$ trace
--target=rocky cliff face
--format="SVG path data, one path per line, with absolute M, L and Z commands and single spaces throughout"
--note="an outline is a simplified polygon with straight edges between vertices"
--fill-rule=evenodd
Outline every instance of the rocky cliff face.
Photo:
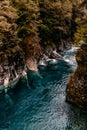
M 3 0 L 1 1 L 0 2 L 0 85 L 3 85 L 6 78 L 7 77 L 9 77 L 9 80 L 12 81 L 17 77 L 20 77 L 22 73 L 25 69 L 25 66 L 31 70 L 36 71 L 38 71 L 38 69 L 37 65 L 41 55 L 43 55 L 43 53 L 41 47 L 39 43 L 40 41 L 38 27 L 41 22 L 39 19 L 39 9 L 37 4 L 31 0 L 29 2 L 25 2 L 18 0 L 11 0 L 13 1 L 7 0 Z M 48 53 L 49 55 L 49 52 Z
M 9 76 L 11 81 L 12 80 L 18 75 L 16 74 L 20 74 L 24 68 L 25 61 L 24 58 L 24 54 L 22 49 L 19 44 L 20 42 L 20 40 L 17 35 L 17 26 L 16 21 L 18 18 L 18 16 L 15 9 L 14 9 L 9 1 L 5 0 L 1 1 L 0 2 L 0 84 L 3 84 L 5 77 L 8 76 Z
M 66 94 L 66 100 L 72 103 L 73 103 L 81 108 L 86 111 L 87 109 L 87 44 L 83 44 L 80 49 L 77 53 L 76 58 L 78 65 L 77 69 L 73 75 L 72 73 L 72 75 L 69 82 L 67 86 L 66 92 L 67 96 Z

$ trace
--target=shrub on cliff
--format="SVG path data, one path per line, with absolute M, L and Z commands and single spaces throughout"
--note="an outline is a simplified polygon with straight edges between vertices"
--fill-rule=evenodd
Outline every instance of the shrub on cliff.
M 77 44 L 81 41 L 87 42 L 87 6 L 86 8 L 87 4 L 87 2 L 86 4 L 84 0 L 84 3 L 82 5 L 83 8 L 82 13 L 83 14 L 82 17 L 81 17 L 78 19 L 76 19 L 77 24 L 78 24 L 76 33 L 75 34 L 75 41 Z
M 25 2 L 22 0 L 21 1 L 20 3 L 20 0 L 12 0 L 13 5 L 16 9 L 19 17 L 17 20 L 18 30 L 17 28 L 18 34 L 18 36 L 21 40 L 21 46 L 23 49 L 25 53 L 25 57 L 27 58 L 28 57 L 35 56 L 36 54 L 35 48 L 37 45 L 40 49 L 39 43 L 40 39 L 38 35 L 39 35 L 38 26 L 39 26 L 41 21 L 40 21 L 39 17 L 40 13 L 39 15 L 39 10 L 38 5 L 34 2 L 36 1 L 28 0 L 30 1 L 25 1 Z
M 19 52 L 19 56 L 20 58 L 20 54 L 21 55 L 23 59 L 23 52 L 19 45 L 19 41 L 20 41 L 17 35 L 17 26 L 16 21 L 18 18 L 18 16 L 15 9 L 14 9 L 9 1 L 10 0 L 2 0 L 4 1 L 0 2 L 0 63 L 5 62 L 6 59 L 9 63 L 9 59 L 11 59 L 11 62 L 13 62 L 17 52 Z M 16 60 L 17 61 L 19 58 L 17 58 Z
M 76 19 L 79 19 L 83 15 L 82 11 L 83 9 L 81 4 L 83 3 L 76 0 L 77 1 L 71 0 L 73 1 L 69 0 L 64 0 L 66 1 L 60 0 L 53 1 L 49 0 L 43 1 L 40 0 L 40 4 L 39 2 L 40 7 L 40 11 L 42 22 L 43 22 L 40 27 L 40 36 L 42 40 L 42 45 L 45 44 L 45 45 L 49 43 L 49 42 L 51 43 L 55 43 L 57 46 L 63 42 L 61 41 L 73 41 L 74 35 L 77 29 L 78 23 L 77 24 Z

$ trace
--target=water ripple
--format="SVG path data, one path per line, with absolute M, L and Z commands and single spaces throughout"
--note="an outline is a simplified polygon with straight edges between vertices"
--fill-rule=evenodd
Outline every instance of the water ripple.
M 39 77 L 33 77 L 35 78 L 33 84 L 34 85 L 36 89 L 32 89 L 32 85 L 30 89 L 29 89 L 23 84 L 19 84 L 19 90 L 18 88 L 13 92 L 9 94 L 9 98 L 6 99 L 3 95 L 3 99 L 1 95 L 0 100 L 0 104 L 1 102 L 0 109 L 1 113 L 0 114 L 0 130 L 87 130 L 87 116 L 82 113 L 79 109 L 65 102 L 65 93 L 66 85 L 69 79 L 70 74 L 73 72 L 72 67 L 72 65 L 67 66 L 67 63 L 63 61 L 59 61 L 55 66 L 53 65 L 46 69 L 42 71 L 40 71 L 40 73 L 43 78 L 44 87 L 42 84 L 42 81 L 37 78 Z M 74 56 L 71 51 L 67 52 L 67 56 L 69 54 L 74 57 Z M 10 103 L 12 100 L 12 104 Z

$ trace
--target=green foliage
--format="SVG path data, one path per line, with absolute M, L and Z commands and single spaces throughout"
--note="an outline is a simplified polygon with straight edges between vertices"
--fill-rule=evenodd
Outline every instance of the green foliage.
M 77 44 L 81 42 L 79 41 L 82 41 L 87 42 L 87 23 L 82 24 L 80 27 L 79 26 L 76 33 L 75 34 L 75 41 Z
M 83 43 L 81 41 L 85 42 L 86 44 L 87 42 L 87 6 L 86 8 L 87 4 L 85 0 L 82 2 L 81 8 L 84 9 L 82 11 L 82 16 L 79 17 L 81 18 L 77 18 L 76 21 L 77 25 L 77 29 L 74 35 L 75 37 L 75 43 L 78 44 Z M 82 7 L 83 7 L 84 8 L 82 8 Z
M 2 0 L 4 1 L 0 2 L 0 14 L 1 12 L 0 17 L 0 63 L 5 62 L 5 60 L 9 62 L 10 57 L 11 58 L 13 62 L 14 60 L 14 58 L 17 52 L 19 52 L 21 56 L 23 56 L 23 52 L 21 48 L 20 49 L 19 41 L 20 41 L 17 35 L 17 26 L 16 21 L 18 17 L 16 10 L 14 8 L 9 1 L 10 0 Z
M 50 36 L 51 31 L 49 27 L 47 25 L 41 24 L 40 29 L 39 27 L 40 35 L 41 39 L 42 37 L 43 43 L 41 44 L 48 43 L 51 37 Z
M 31 45 L 34 46 L 39 43 L 44 46 L 48 44 L 54 44 L 58 47 L 60 45 L 62 41 L 71 41 L 75 40 L 76 44 L 77 43 L 82 40 L 86 41 L 87 43 L 87 17 L 86 19 L 87 13 L 87 4 L 86 0 L 82 0 L 82 3 L 77 0 L 31 0 L 27 1 L 21 0 L 2 0 L 0 3 L 0 13 L 0 53 L 1 51 L 0 56 L 2 55 L 6 57 L 6 55 L 11 55 L 11 53 L 15 51 L 15 46 L 19 45 L 22 49 L 23 47 L 24 52 L 28 54 Z
M 18 28 L 18 37 L 20 38 L 24 38 L 30 35 L 35 35 L 36 31 L 35 33 L 34 30 L 30 29 L 26 29 L 28 28 L 22 26 L 21 28 Z
M 43 24 L 42 26 L 41 24 L 40 33 L 41 34 L 40 37 L 42 38 L 42 42 L 43 44 L 47 42 L 48 41 L 55 43 L 56 45 L 60 43 L 61 43 L 62 40 L 67 40 L 71 38 L 70 32 L 71 28 L 72 12 L 72 3 L 68 0 L 64 2 L 62 1 L 54 1 L 46 0 L 48 1 L 40 2 L 40 11 L 41 17 Z
M 52 42 L 56 44 L 56 45 L 61 44 L 62 41 L 73 41 L 74 39 L 75 32 L 77 31 L 77 28 L 80 24 L 80 20 L 82 20 L 81 17 L 84 17 L 85 13 L 84 15 L 84 6 L 82 5 L 83 1 L 81 2 L 80 2 L 77 0 L 76 1 L 72 0 L 73 1 L 69 0 L 64 1 L 62 0 L 57 0 L 55 1 L 48 0 L 44 1 L 40 1 L 40 11 L 41 17 L 43 24 L 41 24 L 40 31 L 40 36 L 42 40 L 42 44 L 46 43 L 46 42 L 50 41 L 51 44 Z M 84 33 L 86 33 L 85 31 L 87 30 L 84 30 Z M 81 36 L 82 38 L 82 33 Z
M 39 17 L 40 15 L 38 5 L 36 2 L 36 1 L 31 0 L 27 1 L 24 2 L 23 0 L 19 1 L 21 0 L 12 0 L 13 5 L 14 7 L 17 11 L 19 18 L 18 17 L 16 24 L 17 22 L 18 27 L 17 29 L 18 33 L 18 37 L 21 39 L 21 43 L 20 41 L 21 46 L 23 49 L 25 53 L 25 57 L 28 57 L 29 55 L 29 50 L 31 53 L 31 45 L 34 46 L 34 44 L 38 44 L 40 40 L 39 39 L 39 35 L 38 37 L 39 33 L 38 28 L 40 24 L 40 20 Z

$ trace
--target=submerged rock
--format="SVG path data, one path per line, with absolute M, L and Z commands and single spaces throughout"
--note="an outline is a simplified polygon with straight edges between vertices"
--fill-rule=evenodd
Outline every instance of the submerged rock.
M 66 93 L 66 100 L 69 102 L 73 103 L 84 110 L 85 112 L 87 109 L 87 44 L 83 44 L 79 50 L 78 51 L 76 56 L 76 60 L 78 64 L 78 66 L 74 74 L 72 74 L 72 77 L 71 75 L 70 80 L 67 86 Z

